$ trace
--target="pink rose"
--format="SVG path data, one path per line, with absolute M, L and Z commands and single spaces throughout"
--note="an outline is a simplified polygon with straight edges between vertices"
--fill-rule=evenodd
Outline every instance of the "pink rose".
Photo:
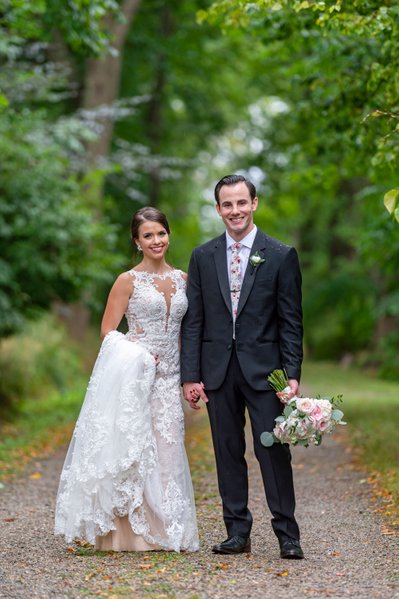
M 309 435 L 305 420 L 304 420 L 298 424 L 296 428 L 296 435 L 298 439 L 306 439 Z
M 301 412 L 305 414 L 312 414 L 314 408 L 315 402 L 313 399 L 309 398 L 297 398 L 296 403 L 297 409 Z
M 331 424 L 330 420 L 328 420 L 323 418 L 318 421 L 318 430 L 321 432 L 328 432 L 328 428 L 329 429 Z
M 320 406 L 318 401 L 316 401 L 314 407 L 312 411 L 311 416 L 317 421 L 321 420 L 323 417 L 321 406 Z
M 314 432 L 317 430 L 317 421 L 314 417 L 313 415 L 309 415 L 306 419 L 308 431 L 313 433 Z

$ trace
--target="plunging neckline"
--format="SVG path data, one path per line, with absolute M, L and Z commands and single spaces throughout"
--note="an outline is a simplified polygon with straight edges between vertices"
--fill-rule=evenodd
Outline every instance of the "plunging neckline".
M 178 289 L 176 281 L 173 277 L 174 273 L 179 273 L 180 271 L 172 269 L 163 273 L 151 273 L 147 271 L 141 271 L 132 269 L 131 273 L 137 274 L 144 275 L 143 279 L 151 280 L 151 286 L 155 291 L 158 294 L 163 298 L 165 305 L 165 332 L 168 331 L 171 309 L 174 297 L 176 296 Z M 171 291 L 167 300 L 167 297 L 164 291 L 160 290 L 154 280 L 157 278 L 161 280 L 164 280 L 169 277 L 172 279 L 171 282 Z M 172 289 L 174 291 L 172 294 Z

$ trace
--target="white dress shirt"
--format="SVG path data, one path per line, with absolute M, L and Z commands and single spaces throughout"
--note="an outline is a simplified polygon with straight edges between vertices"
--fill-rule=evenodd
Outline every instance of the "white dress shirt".
M 237 242 L 231 237 L 226 230 L 226 241 L 227 263 L 229 281 L 230 283 L 230 269 L 232 253 L 232 246 L 237 243 L 241 243 L 241 247 L 239 253 L 241 269 L 241 281 L 243 280 L 246 269 L 251 252 L 252 247 L 257 231 L 256 224 L 253 228 L 241 241 Z

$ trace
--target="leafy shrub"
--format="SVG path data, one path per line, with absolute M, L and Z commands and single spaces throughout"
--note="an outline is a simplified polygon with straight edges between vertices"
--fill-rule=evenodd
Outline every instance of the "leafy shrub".
M 83 369 L 78 350 L 68 338 L 63 326 L 51 315 L 47 316 L 35 322 L 29 323 L 22 333 L 9 338 L 2 341 L 0 348 L 0 413 L 6 416 L 16 411 L 23 400 L 32 400 L 45 394 L 54 389 L 62 393 L 67 391 L 83 373 Z

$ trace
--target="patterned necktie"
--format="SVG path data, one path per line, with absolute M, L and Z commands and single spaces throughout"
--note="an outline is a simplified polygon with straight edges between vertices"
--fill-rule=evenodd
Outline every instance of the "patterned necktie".
M 241 268 L 239 252 L 242 247 L 240 243 L 236 243 L 231 246 L 232 250 L 230 270 L 230 279 L 231 297 L 233 318 L 234 322 L 236 318 L 241 288 Z

